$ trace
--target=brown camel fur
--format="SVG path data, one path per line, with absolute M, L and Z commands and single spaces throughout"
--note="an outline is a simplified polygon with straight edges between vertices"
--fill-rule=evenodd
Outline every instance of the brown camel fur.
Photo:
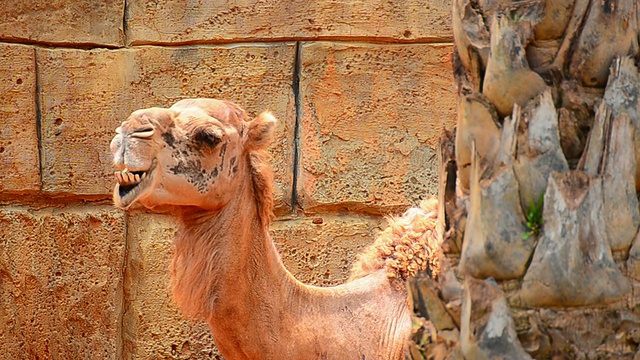
M 436 201 L 423 202 L 424 209 L 410 209 L 403 218 L 391 221 L 392 225 L 361 255 L 352 272 L 352 280 L 342 285 L 325 288 L 306 285 L 296 280 L 284 267 L 269 233 L 273 200 L 271 196 L 272 176 L 265 153 L 276 119 L 266 111 L 250 123 L 244 111 L 230 102 L 211 99 L 181 100 L 169 109 L 153 108 L 135 111 L 117 130 L 111 145 L 118 183 L 114 190 L 114 203 L 124 209 L 137 202 L 148 208 L 161 207 L 176 215 L 180 221 L 171 268 L 174 299 L 186 317 L 205 319 L 209 324 L 220 352 L 229 359 L 401 359 L 411 330 L 411 319 L 404 279 L 430 264 L 437 270 L 435 222 Z

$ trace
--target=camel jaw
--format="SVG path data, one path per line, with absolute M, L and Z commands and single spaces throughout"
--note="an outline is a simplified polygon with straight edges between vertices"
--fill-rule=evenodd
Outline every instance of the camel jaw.
M 146 171 L 131 171 L 125 168 L 124 170 L 114 172 L 114 177 L 116 178 L 117 182 L 114 189 L 113 196 L 114 203 L 118 208 L 126 209 L 132 205 L 136 201 L 149 189 L 152 182 L 153 173 L 157 162 L 155 158 L 150 169 Z

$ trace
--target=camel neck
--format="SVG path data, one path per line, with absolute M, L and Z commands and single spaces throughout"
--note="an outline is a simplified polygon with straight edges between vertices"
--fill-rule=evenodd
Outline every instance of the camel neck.
M 318 288 L 304 285 L 293 278 L 284 267 L 259 213 L 253 185 L 249 181 L 240 187 L 232 202 L 218 212 L 197 210 L 185 211 L 181 218 L 182 223 L 175 240 L 175 252 L 172 264 L 172 279 L 174 287 L 174 298 L 185 315 L 207 319 L 219 350 L 229 359 L 292 359 L 324 357 L 339 359 L 354 358 L 399 358 L 410 329 L 410 319 L 407 313 L 406 293 L 393 290 L 383 269 L 369 276 L 332 288 Z M 398 346 L 386 346 L 387 341 Z M 375 347 L 381 343 L 381 350 Z
M 268 232 L 268 224 L 264 224 L 260 217 L 253 193 L 254 189 L 249 178 L 239 188 L 233 201 L 219 211 L 211 211 L 188 209 L 181 214 L 181 225 L 176 237 L 176 246 L 172 269 L 175 299 L 185 315 L 206 318 L 210 323 L 214 321 L 219 324 L 229 319 L 232 313 L 234 322 L 241 322 L 238 316 L 244 317 L 255 311 L 262 311 L 283 298 L 286 294 L 291 293 L 298 284 L 284 267 Z

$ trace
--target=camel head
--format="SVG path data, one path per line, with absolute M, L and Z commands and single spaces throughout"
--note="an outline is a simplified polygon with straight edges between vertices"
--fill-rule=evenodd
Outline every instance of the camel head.
M 163 206 L 189 206 L 212 210 L 217 210 L 225 206 L 234 196 L 243 176 L 251 172 L 251 153 L 260 152 L 268 145 L 276 119 L 269 112 L 264 112 L 253 121 L 249 121 L 244 111 L 233 103 L 212 99 L 188 99 L 180 101 L 169 108 L 151 108 L 134 111 L 116 130 L 116 134 L 109 145 L 114 160 L 116 183 L 113 195 L 115 206 L 126 209 L 136 202 L 148 208 Z

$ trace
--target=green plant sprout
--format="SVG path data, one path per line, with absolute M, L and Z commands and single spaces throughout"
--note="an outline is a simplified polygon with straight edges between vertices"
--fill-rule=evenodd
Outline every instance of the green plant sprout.
M 527 210 L 526 217 L 526 225 L 529 231 L 523 234 L 523 239 L 527 239 L 533 235 L 537 236 L 541 230 L 543 219 L 543 212 L 542 214 L 544 198 L 544 193 L 540 195 L 539 201 L 531 204 Z

